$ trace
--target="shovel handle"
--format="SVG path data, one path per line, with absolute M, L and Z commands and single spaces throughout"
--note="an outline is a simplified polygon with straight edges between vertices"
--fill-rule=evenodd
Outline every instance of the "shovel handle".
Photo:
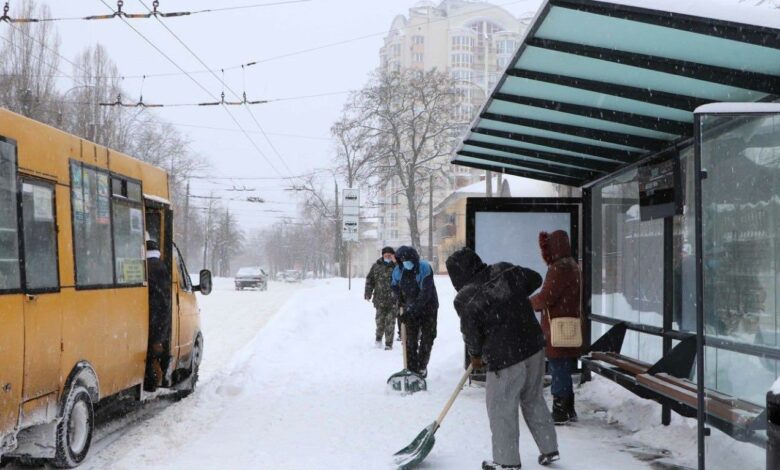
M 438 429 L 446 415 L 452 406 L 455 400 L 459 394 L 466 382 L 473 369 L 472 365 L 469 365 L 447 403 L 436 420 L 436 424 L 435 429 Z
M 406 327 L 405 322 L 401 321 L 400 324 L 401 332 L 400 330 L 401 336 L 402 349 L 403 361 L 403 368 L 408 369 L 407 349 L 406 346 L 407 341 L 406 340 Z M 400 313 L 402 317 L 403 314 L 403 308 L 400 308 Z

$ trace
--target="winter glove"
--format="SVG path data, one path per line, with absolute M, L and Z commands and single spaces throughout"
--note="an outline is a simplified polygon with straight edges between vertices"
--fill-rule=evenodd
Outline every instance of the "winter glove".
M 367 293 L 364 296 L 365 300 L 367 301 L 371 301 L 371 296 L 372 298 L 371 294 Z
M 471 365 L 473 369 L 474 370 L 484 369 L 484 364 L 480 356 L 476 356 L 471 358 Z

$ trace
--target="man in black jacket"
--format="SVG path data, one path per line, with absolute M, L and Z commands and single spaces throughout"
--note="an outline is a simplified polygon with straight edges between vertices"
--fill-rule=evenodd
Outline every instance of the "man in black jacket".
M 474 368 L 487 367 L 486 402 L 492 437 L 493 462 L 482 462 L 484 470 L 519 469 L 521 465 L 519 450 L 519 407 L 540 451 L 538 462 L 544 466 L 558 459 L 557 437 L 551 415 L 543 396 L 544 354 L 545 339 L 527 296 L 541 286 L 543 278 L 535 271 L 503 262 L 488 266 L 470 248 L 463 248 L 447 258 L 446 265 L 457 294 L 454 304 L 461 321 L 461 331 Z
M 171 277 L 165 264 L 161 259 L 160 249 L 158 243 L 149 239 L 146 243 L 147 253 L 148 287 L 149 307 L 149 333 L 147 359 L 147 366 L 145 386 L 147 391 L 153 391 L 162 384 L 164 376 L 164 370 L 167 366 L 167 357 L 170 344 L 171 328 Z

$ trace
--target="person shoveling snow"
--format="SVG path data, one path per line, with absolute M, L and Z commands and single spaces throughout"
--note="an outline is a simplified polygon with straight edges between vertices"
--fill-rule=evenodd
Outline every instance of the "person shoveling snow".
M 461 331 L 474 368 L 487 367 L 486 400 L 492 438 L 493 461 L 483 461 L 483 470 L 519 469 L 521 465 L 519 449 L 519 407 L 540 452 L 538 462 L 545 466 L 559 458 L 556 433 L 551 414 L 543 397 L 544 355 L 545 339 L 527 296 L 542 285 L 541 275 L 532 270 L 503 262 L 487 266 L 473 250 L 464 247 L 453 254 L 446 261 L 447 270 L 457 293 L 454 304 L 461 321 Z
M 415 373 L 423 378 L 427 377 L 427 368 L 435 338 L 437 334 L 437 317 L 439 305 L 438 296 L 434 282 L 432 268 L 428 262 L 420 259 L 419 255 L 413 247 L 401 246 L 396 251 L 396 259 L 398 264 L 393 271 L 391 286 L 402 309 L 399 317 L 401 322 L 406 328 L 406 353 L 408 357 L 408 369 Z

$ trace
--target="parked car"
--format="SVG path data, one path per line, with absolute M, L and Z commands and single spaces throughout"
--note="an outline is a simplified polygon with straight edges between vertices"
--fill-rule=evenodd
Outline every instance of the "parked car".
M 246 288 L 257 288 L 263 291 L 267 290 L 268 280 L 268 276 L 262 268 L 258 267 L 241 267 L 238 271 L 235 277 L 235 286 L 236 290 L 242 290 Z

